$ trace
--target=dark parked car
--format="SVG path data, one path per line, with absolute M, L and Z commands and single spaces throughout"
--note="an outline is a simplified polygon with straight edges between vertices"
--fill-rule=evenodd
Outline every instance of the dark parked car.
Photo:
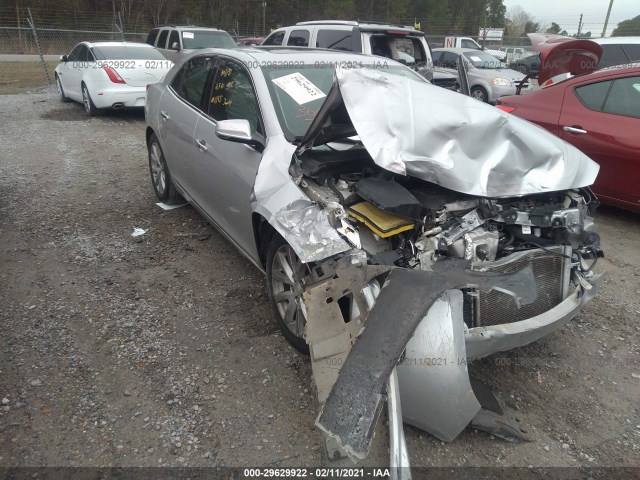
M 602 202 L 635 211 L 640 213 L 640 93 L 640 65 L 629 68 L 609 68 L 585 75 L 577 76 L 524 96 L 503 97 L 498 100 L 498 108 L 540 125 L 576 147 L 600 164 L 600 172 L 592 188 Z
M 512 70 L 516 70 L 520 72 L 525 75 L 533 74 L 537 74 L 539 70 L 540 66 L 540 57 L 538 53 L 531 55 L 518 59 L 510 63 L 509 66 Z

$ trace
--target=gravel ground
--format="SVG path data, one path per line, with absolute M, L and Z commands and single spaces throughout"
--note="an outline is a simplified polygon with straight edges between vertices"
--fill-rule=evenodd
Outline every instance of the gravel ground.
M 276 328 L 269 306 L 262 275 L 189 206 L 166 212 L 158 208 L 149 180 L 142 113 L 114 112 L 98 118 L 87 118 L 79 104 L 62 104 L 49 94 L 0 96 L 0 233 L 2 346 L 0 356 L 0 466 L 318 466 L 324 463 L 321 439 L 314 422 L 317 412 L 308 358 L 291 349 Z M 512 407 L 534 441 L 514 445 L 468 427 L 454 443 L 445 444 L 409 426 L 405 428 L 413 466 L 579 466 L 587 473 L 597 466 L 640 466 L 640 279 L 640 216 L 606 207 L 598 214 L 606 257 L 598 262 L 597 270 L 609 272 L 604 290 L 571 324 L 535 344 L 473 363 L 470 369 Z M 134 227 L 147 230 L 142 237 L 131 237 Z

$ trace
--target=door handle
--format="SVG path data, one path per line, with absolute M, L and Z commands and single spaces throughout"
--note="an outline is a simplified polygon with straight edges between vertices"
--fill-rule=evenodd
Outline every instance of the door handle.
M 199 149 L 204 152 L 205 151 L 206 151 L 208 147 L 207 146 L 205 141 L 203 140 L 196 139 L 195 141 L 198 148 Z
M 162 111 L 160 113 L 163 120 L 167 120 L 169 119 L 169 115 L 166 112 Z
M 569 126 L 564 126 L 563 129 L 564 131 L 575 134 L 587 134 L 588 132 L 578 126 L 577 127 Z

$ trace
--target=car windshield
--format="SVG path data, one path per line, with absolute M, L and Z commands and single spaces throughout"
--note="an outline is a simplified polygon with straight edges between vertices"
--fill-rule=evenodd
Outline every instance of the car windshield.
M 182 31 L 183 47 L 187 49 L 216 48 L 234 48 L 236 44 L 232 37 L 227 32 L 221 31 L 193 30 L 195 31 Z
M 299 140 L 304 136 L 314 118 L 323 104 L 335 78 L 335 70 L 331 62 L 316 62 L 324 65 L 305 65 L 293 68 L 273 67 L 262 67 L 276 112 L 286 138 L 290 141 Z M 358 62 L 363 68 L 380 68 L 384 72 L 411 78 L 423 82 L 427 82 L 421 76 L 408 68 L 400 65 L 391 65 L 385 62 L 369 65 Z
M 484 69 L 494 69 L 505 68 L 505 64 L 492 55 L 482 51 L 478 51 L 474 52 L 465 52 L 464 55 L 475 68 Z

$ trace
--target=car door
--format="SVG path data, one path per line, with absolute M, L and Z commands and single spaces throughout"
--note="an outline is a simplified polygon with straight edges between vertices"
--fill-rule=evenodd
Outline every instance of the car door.
M 59 77 L 63 87 L 66 96 L 75 100 L 80 101 L 82 100 L 80 85 L 81 79 L 81 55 L 84 45 L 85 44 L 78 44 L 67 57 L 67 60 L 59 72 Z
M 253 137 L 264 139 L 264 126 L 255 89 L 250 72 L 241 63 L 226 57 L 220 57 L 217 62 L 215 76 L 209 90 L 207 114 L 199 116 L 195 134 L 195 141 L 199 149 L 199 155 L 194 163 L 197 167 L 199 174 L 197 179 L 202 208 L 221 229 L 246 253 L 253 257 L 255 248 L 250 201 L 257 172 L 262 156 L 261 152 L 248 145 L 219 138 L 215 132 L 217 122 L 223 120 L 248 119 Z
M 86 45 L 84 45 L 80 52 L 81 63 L 80 76 L 80 83 L 84 82 L 87 86 L 91 94 L 94 93 L 96 77 L 103 74 L 101 70 L 96 68 L 94 55 Z
M 209 56 L 199 56 L 187 62 L 176 75 L 160 100 L 159 111 L 160 116 L 159 127 L 160 140 L 167 163 L 174 180 L 183 191 L 196 203 L 201 203 L 203 193 L 197 189 L 198 173 L 198 167 L 195 163 L 199 158 L 199 152 L 194 141 L 194 134 L 199 114 L 202 112 L 205 92 L 205 85 L 209 82 L 213 67 L 213 59 Z
M 640 76 L 629 76 L 588 83 L 576 84 L 566 87 L 565 96 L 559 121 L 561 138 L 575 146 L 599 164 L 601 168 L 593 188 L 597 194 L 616 203 L 640 208 L 640 135 Z

